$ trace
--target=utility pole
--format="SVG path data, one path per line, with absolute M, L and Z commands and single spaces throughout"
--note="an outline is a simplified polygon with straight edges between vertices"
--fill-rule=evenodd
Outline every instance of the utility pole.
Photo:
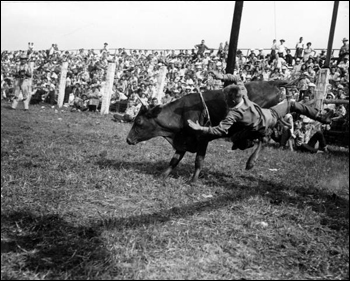
M 331 55 L 332 53 L 332 48 L 334 37 L 336 23 L 338 10 L 339 5 L 339 1 L 334 1 L 334 5 L 332 18 L 330 31 L 328 43 L 326 59 L 325 63 L 323 67 L 324 68 L 329 68 Z
M 231 31 L 229 46 L 228 56 L 227 60 L 226 73 L 230 73 L 233 74 L 235 66 L 236 55 L 238 42 L 240 26 L 243 7 L 243 2 L 245 1 L 235 1 L 235 6 L 232 24 Z M 226 87 L 226 82 L 225 85 Z

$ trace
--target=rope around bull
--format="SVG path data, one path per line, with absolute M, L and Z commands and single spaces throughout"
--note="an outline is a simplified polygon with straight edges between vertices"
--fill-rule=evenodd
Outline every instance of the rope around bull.
M 205 110 L 208 117 L 208 118 L 207 122 L 203 125 L 207 125 L 209 122 L 209 126 L 211 126 L 212 122 L 211 124 L 211 120 L 210 116 L 209 111 L 206 104 L 203 96 L 201 91 L 200 90 L 198 86 L 197 85 L 196 89 L 199 94 L 203 105 Z

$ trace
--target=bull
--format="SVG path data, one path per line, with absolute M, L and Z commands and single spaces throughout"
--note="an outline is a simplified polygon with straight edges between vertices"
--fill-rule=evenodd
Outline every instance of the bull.
M 201 125 L 206 121 L 204 108 L 206 106 L 209 113 L 211 125 L 216 126 L 224 119 L 229 109 L 227 102 L 227 93 L 221 90 L 209 90 L 202 93 L 203 101 L 199 94 L 190 94 L 164 105 L 151 108 L 142 105 L 142 106 L 127 137 L 127 144 L 134 145 L 142 141 L 145 141 L 155 137 L 163 137 L 175 148 L 175 153 L 166 169 L 162 174 L 165 179 L 179 163 L 187 152 L 196 153 L 195 164 L 195 170 L 190 182 L 196 182 L 202 169 L 207 148 L 209 142 L 220 137 L 209 135 L 200 135 L 191 129 L 188 125 L 187 120 L 200 120 Z M 248 92 L 249 99 L 264 108 L 269 108 L 280 102 L 280 91 L 279 87 L 287 87 L 291 84 L 287 81 L 278 80 L 280 81 L 254 81 L 245 84 Z M 257 147 L 249 158 L 245 169 L 251 169 L 254 165 L 261 147 L 261 142 L 259 142 Z M 230 129 L 228 135 L 223 137 L 232 137 L 234 140 L 234 135 L 244 129 L 238 125 L 233 125 Z M 247 147 L 243 147 L 238 146 L 238 148 L 243 149 Z M 251 140 L 257 137 L 251 136 Z

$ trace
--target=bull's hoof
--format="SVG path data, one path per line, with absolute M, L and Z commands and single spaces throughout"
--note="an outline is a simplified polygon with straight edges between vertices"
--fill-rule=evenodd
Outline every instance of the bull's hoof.
M 193 187 L 194 186 L 199 186 L 200 184 L 200 183 L 196 178 L 195 180 L 191 179 L 191 180 L 186 181 L 186 185 L 187 184 Z
M 255 165 L 256 164 L 248 162 L 246 165 L 246 170 L 248 170 L 252 169 Z
M 169 176 L 172 170 L 171 169 L 167 169 L 160 174 L 160 178 L 163 180 L 166 180 Z
M 167 173 L 163 173 L 161 174 L 160 175 L 160 179 L 165 180 L 168 178 L 169 174 Z

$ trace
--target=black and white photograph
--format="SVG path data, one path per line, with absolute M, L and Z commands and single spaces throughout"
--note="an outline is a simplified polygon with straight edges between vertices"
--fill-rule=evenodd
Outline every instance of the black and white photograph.
M 349 280 L 349 1 L 1 1 L 1 280 Z

